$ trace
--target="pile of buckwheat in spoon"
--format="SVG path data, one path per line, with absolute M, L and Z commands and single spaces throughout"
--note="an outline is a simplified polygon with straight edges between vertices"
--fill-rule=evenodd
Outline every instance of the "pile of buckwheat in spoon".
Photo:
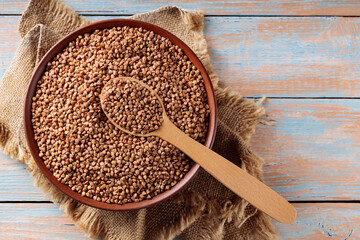
M 121 129 L 137 134 L 146 134 L 156 130 L 161 126 L 162 120 L 162 107 L 159 100 L 156 95 L 145 87 L 130 80 L 125 78 L 117 78 L 108 82 L 104 87 L 101 94 L 102 96 L 101 103 L 104 111 L 109 119 L 112 119 L 115 124 Z

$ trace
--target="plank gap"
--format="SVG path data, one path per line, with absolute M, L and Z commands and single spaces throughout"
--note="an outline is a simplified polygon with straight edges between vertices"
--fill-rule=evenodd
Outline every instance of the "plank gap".
M 50 201 L 0 201 L 0 204 L 10 204 L 8 203 L 15 204 L 19 203 L 22 204 L 22 203 L 29 204 L 27 203 L 31 204 L 29 203 L 34 204 L 43 204 L 54 203 Z
M 360 200 L 291 200 L 290 203 L 295 204 L 306 203 L 304 204 L 317 203 L 321 203 L 325 204 L 330 203 L 339 203 L 350 204 L 354 203 L 356 204 L 360 203 Z
M 331 203 L 336 204 L 334 203 L 349 204 L 360 204 L 360 200 L 290 200 L 289 202 L 293 204 L 300 204 L 305 203 L 303 204 L 318 203 L 322 204 L 320 203 L 326 204 Z M 55 205 L 57 204 L 50 201 L 28 201 L 24 200 L 26 201 L 0 201 L 0 204 L 55 204 Z
M 96 0 L 80 1 L 63 0 L 64 3 L 79 13 L 90 14 L 101 14 L 105 15 L 124 14 L 134 14 L 141 13 L 164 6 L 176 5 L 182 8 L 187 9 L 201 10 L 210 15 L 224 15 L 228 16 L 235 15 L 260 16 L 266 15 L 270 16 L 289 15 L 295 16 L 299 15 L 314 16 L 320 15 L 324 16 L 329 15 L 341 15 L 350 16 L 359 15 L 360 6 L 357 0 L 330 1 L 320 0 L 313 0 L 305 1 L 293 0 L 271 1 L 266 0 L 250 1 L 246 0 L 234 1 L 182 1 L 161 1 L 157 0 L 141 1 L 120 1 L 112 0 L 100 1 Z M 0 13 L 22 13 L 28 4 L 28 0 L 2 0 L 0 4 Z
M 268 18 L 266 17 L 273 18 L 291 17 L 312 18 L 316 18 L 337 17 L 360 17 L 360 15 L 350 15 L 352 16 L 344 15 L 242 15 L 238 14 L 228 15 L 204 14 L 205 17 L 221 17 L 232 18 L 230 17 L 239 18 L 255 17 L 264 18 Z M 131 16 L 137 14 L 141 14 L 143 13 L 125 14 L 120 14 L 114 13 L 116 14 L 98 13 L 89 13 L 75 12 L 81 16 L 105 16 L 103 17 L 112 16 Z M 20 14 L 12 14 L 14 15 L 9 14 L 9 16 L 16 16 Z
M 320 99 L 320 100 L 323 99 L 343 100 L 350 99 L 348 100 L 355 99 L 360 99 L 360 97 L 325 97 L 318 97 L 312 96 L 308 97 L 304 97 L 300 96 L 298 97 L 294 96 L 294 97 L 289 96 L 291 97 L 283 96 L 285 97 L 279 96 L 280 97 L 275 96 L 271 96 L 267 97 L 266 95 L 262 96 L 243 96 L 244 98 L 251 99 L 260 99 L 264 97 L 267 99 L 286 99 L 290 100 L 303 99 L 315 99 L 313 100 Z
M 338 17 L 351 18 L 356 17 L 360 17 L 360 15 L 350 15 L 352 16 L 344 15 L 241 15 L 237 14 L 229 15 L 204 14 L 205 17 L 210 17 L 210 18 L 214 17 L 235 18 L 246 18 L 250 17 L 263 18 L 282 18 L 286 17 L 297 18 L 325 18 Z M 142 13 L 126 14 L 108 14 L 105 12 L 100 14 L 92 13 L 85 13 L 79 12 L 75 12 L 81 16 L 94 17 L 107 17 L 111 16 L 118 17 L 128 17 L 132 16 L 136 14 L 140 14 Z M 22 14 L 20 13 L 11 14 L 2 13 L 4 14 L 0 14 L 0 16 L 22 16 Z

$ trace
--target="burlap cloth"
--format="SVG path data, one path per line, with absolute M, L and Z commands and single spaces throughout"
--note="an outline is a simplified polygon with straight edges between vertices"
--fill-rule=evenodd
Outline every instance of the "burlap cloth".
M 19 27 L 19 32 L 22 38 L 21 43 L 9 68 L 4 75 L 0 85 L 0 143 L 2 150 L 13 158 L 25 162 L 37 185 L 41 189 L 72 218 L 76 225 L 85 231 L 88 236 L 106 239 L 146 240 L 157 239 L 171 239 L 178 235 L 183 239 L 237 239 L 274 239 L 278 238 L 268 217 L 235 195 L 207 173 L 201 170 L 195 179 L 182 191 L 174 197 L 153 207 L 136 211 L 118 212 L 95 209 L 79 203 L 67 197 L 52 186 L 39 170 L 29 153 L 24 136 L 22 119 L 24 97 L 28 83 L 35 66 L 50 47 L 63 36 L 79 27 L 90 23 L 84 18 L 80 17 L 68 7 L 56 0 L 32 0 L 23 15 Z M 218 124 L 214 150 L 226 158 L 232 161 L 254 176 L 261 178 L 263 161 L 249 149 L 249 141 L 256 125 L 261 119 L 265 112 L 259 103 L 244 99 L 239 95 L 223 89 L 218 86 L 218 79 L 211 66 L 203 31 L 204 19 L 202 13 L 185 11 L 176 7 L 164 7 L 155 11 L 130 17 L 152 23 L 168 30 L 184 41 L 197 55 L 206 67 L 214 86 L 218 103 Z

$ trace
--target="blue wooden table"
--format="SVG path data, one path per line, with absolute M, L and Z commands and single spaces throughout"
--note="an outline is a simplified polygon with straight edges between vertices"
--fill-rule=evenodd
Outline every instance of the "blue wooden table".
M 360 239 L 360 15 L 360 0 L 331 1 L 327 0 L 230 1 L 180 0 L 171 3 L 160 0 L 149 0 L 144 2 L 132 0 L 121 1 L 115 0 L 97 1 L 65 0 L 68 5 L 91 20 L 110 18 L 123 18 L 136 13 L 142 13 L 166 5 L 177 5 L 184 8 L 205 11 L 205 30 L 213 64 L 224 86 L 229 86 L 248 97 L 267 96 L 266 109 L 270 118 L 275 121 L 275 126 L 259 126 L 252 141 L 253 149 L 265 159 L 264 176 L 266 183 L 293 203 L 298 211 L 298 218 L 293 224 L 287 225 L 275 223 L 282 239 Z M 75 227 L 71 220 L 36 189 L 24 165 L 0 153 L 0 239 L 86 239 L 83 233 Z M 20 17 L 27 4 L 27 0 L 0 0 L 0 78 L 9 65 L 20 39 L 17 28 Z

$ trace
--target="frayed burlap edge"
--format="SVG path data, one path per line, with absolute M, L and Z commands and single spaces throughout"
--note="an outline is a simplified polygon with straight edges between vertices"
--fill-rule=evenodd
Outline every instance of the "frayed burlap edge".
M 21 37 L 23 38 L 29 30 L 33 27 L 38 24 L 43 24 L 53 30 L 52 26 L 56 24 L 59 34 L 65 35 L 77 28 L 90 23 L 90 21 L 82 17 L 77 14 L 69 7 L 61 2 L 54 0 L 35 0 L 30 2 L 23 14 L 19 24 L 19 32 Z M 31 14 L 35 11 L 37 12 L 42 11 L 43 13 L 40 18 L 39 15 L 35 15 Z M 59 25 L 58 19 L 61 19 L 60 28 Z M 69 26 L 71 26 L 71 30 L 69 30 Z
M 18 141 L 9 141 L 10 138 L 9 133 L 5 127 L 0 125 L 0 143 L 2 150 L 13 158 L 25 162 L 28 166 L 28 170 L 35 179 L 35 183 L 46 195 L 72 218 L 78 227 L 84 230 L 88 236 L 92 238 L 99 237 L 110 238 L 105 232 L 103 236 L 99 236 L 99 233 L 103 233 L 104 228 L 97 213 L 98 210 L 79 203 L 69 198 L 52 185 L 40 171 L 29 153 L 26 146 L 19 146 Z M 222 206 L 215 201 L 208 201 L 202 198 L 201 194 L 194 193 L 190 196 L 185 196 L 180 193 L 175 198 L 176 201 L 186 201 L 186 204 L 190 207 L 181 212 L 177 222 L 172 222 L 163 228 L 158 239 L 169 239 L 174 237 L 196 220 L 199 215 L 203 214 L 205 209 L 214 216 L 223 216 L 224 222 L 217 226 L 214 226 L 212 221 L 205 222 L 208 226 L 208 232 L 214 232 L 213 237 L 222 228 L 227 221 L 234 221 L 239 228 L 246 220 L 242 218 L 245 209 L 248 204 L 243 200 L 239 199 L 233 203 L 229 201 Z M 252 120 L 245 129 L 249 129 L 244 142 L 248 144 L 251 135 L 254 131 L 256 123 L 258 123 L 265 114 L 265 110 L 261 105 L 245 99 L 231 91 L 222 89 L 218 87 L 218 79 L 211 66 L 206 43 L 202 35 L 198 36 L 199 41 L 192 44 L 188 44 L 200 57 L 210 76 L 215 89 L 217 100 L 226 104 L 230 108 L 245 111 L 252 116 Z M 78 27 L 89 22 L 85 19 L 80 17 L 67 6 L 54 0 L 47 0 L 45 1 L 32 1 L 24 13 L 21 21 L 19 30 L 22 37 L 34 26 L 39 23 L 37 18 L 34 22 L 24 24 L 22 20 L 30 14 L 33 8 L 41 8 L 45 12 L 50 12 Z M 184 19 L 191 29 L 196 28 L 203 28 L 203 14 L 185 12 L 179 8 L 169 7 L 164 7 L 155 11 L 163 11 L 172 8 L 176 11 L 180 11 Z M 271 239 L 275 234 L 273 227 L 269 218 L 265 216 L 257 219 L 259 226 L 264 231 L 259 234 L 266 239 Z M 260 178 L 261 174 L 262 160 L 256 156 L 256 169 L 253 173 Z M 133 18 L 141 20 L 143 15 L 135 15 Z M 257 211 L 248 217 L 252 217 L 260 213 Z M 69 31 L 65 29 L 60 34 L 67 34 Z M 237 130 L 245 127 L 240 123 Z

